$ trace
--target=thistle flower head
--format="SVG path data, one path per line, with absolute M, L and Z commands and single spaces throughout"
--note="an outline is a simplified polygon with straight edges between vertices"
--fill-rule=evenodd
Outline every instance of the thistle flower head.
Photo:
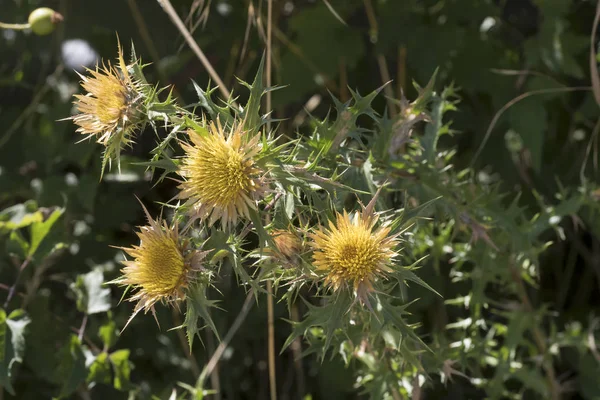
M 272 259 L 285 266 L 291 267 L 298 265 L 300 259 L 300 255 L 303 251 L 303 243 L 296 233 L 292 232 L 294 231 L 278 229 L 273 231 L 271 235 L 273 240 L 273 248 L 268 248 L 264 250 L 265 254 Z
M 351 215 L 345 212 L 341 214 L 337 213 L 335 223 L 329 220 L 329 229 L 321 228 L 309 236 L 313 239 L 311 245 L 314 251 L 313 262 L 317 270 L 326 273 L 325 282 L 337 290 L 342 287 L 351 285 L 360 299 L 365 300 L 365 294 L 372 290 L 372 283 L 376 276 L 392 271 L 388 266 L 397 254 L 394 249 L 397 243 L 396 236 L 390 234 L 390 227 L 374 228 L 378 218 L 371 212 L 364 210 L 362 214 L 358 212 Z
M 119 151 L 125 146 L 131 144 L 133 133 L 140 124 L 141 116 L 138 107 L 143 96 L 141 92 L 141 83 L 130 74 L 123 58 L 122 50 L 119 43 L 118 50 L 118 66 L 113 65 L 109 62 L 93 70 L 87 69 L 88 75 L 80 74 L 82 87 L 88 93 L 75 95 L 76 100 L 74 103 L 79 113 L 69 118 L 78 126 L 76 131 L 89 137 L 95 137 L 96 141 L 106 147 L 106 155 L 110 158 L 111 154 L 115 153 L 118 159 Z
M 241 125 L 233 126 L 227 133 L 218 121 L 208 125 L 208 132 L 204 134 L 190 130 L 188 133 L 192 144 L 182 143 L 185 154 L 179 174 L 186 179 L 180 185 L 181 192 L 179 198 L 187 199 L 197 217 L 206 218 L 210 217 L 209 222 L 211 226 L 218 218 L 224 226 L 234 225 L 240 216 L 248 218 L 250 209 L 256 209 L 256 200 L 264 191 L 264 184 L 262 180 L 262 170 L 255 165 L 255 158 L 260 150 L 260 139 L 259 134 L 249 138 Z
M 179 237 L 178 229 L 169 227 L 165 221 L 152 219 L 145 209 L 149 225 L 141 227 L 137 235 L 140 240 L 140 245 L 129 248 L 121 248 L 134 259 L 121 262 L 125 266 L 121 271 L 123 275 L 119 279 L 110 282 L 132 287 L 138 291 L 130 297 L 129 301 L 137 302 L 131 319 L 140 311 L 153 310 L 155 303 L 160 302 L 166 303 L 183 299 L 185 289 L 199 268 L 198 263 L 205 257 L 208 252 L 186 252 L 186 244 Z

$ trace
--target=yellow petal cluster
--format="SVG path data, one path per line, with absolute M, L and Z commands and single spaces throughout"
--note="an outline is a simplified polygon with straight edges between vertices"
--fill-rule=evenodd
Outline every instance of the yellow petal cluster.
M 156 302 L 166 302 L 183 299 L 184 295 L 183 290 L 190 280 L 192 268 L 184 255 L 184 249 L 181 244 L 177 229 L 169 227 L 165 221 L 154 220 L 148 216 L 149 224 L 140 228 L 137 234 L 140 240 L 140 245 L 129 248 L 122 248 L 133 260 L 123 261 L 122 277 L 114 282 L 123 285 L 130 285 L 138 291 L 128 299 L 137 302 L 133 315 L 142 310 L 146 311 L 151 310 Z
M 337 213 L 335 223 L 329 220 L 329 229 L 321 228 L 309 236 L 313 239 L 311 245 L 314 251 L 313 256 L 313 262 L 317 270 L 326 273 L 325 282 L 336 290 L 344 286 L 351 286 L 360 294 L 372 289 L 372 283 L 375 277 L 391 270 L 388 266 L 397 254 L 394 250 L 397 243 L 396 236 L 390 234 L 390 227 L 375 228 L 377 218 L 371 215 L 357 213 L 350 215 L 345 212 L 341 214 Z
M 181 191 L 179 198 L 188 199 L 188 204 L 192 204 L 195 215 L 202 219 L 210 217 L 209 226 L 219 219 L 224 227 L 235 225 L 239 217 L 249 218 L 249 209 L 256 209 L 256 201 L 258 196 L 263 193 L 262 172 L 256 165 L 254 159 L 260 150 L 260 139 L 259 134 L 249 138 L 241 126 L 235 126 L 227 133 L 218 121 L 207 126 L 208 132 L 201 133 L 190 130 L 188 133 L 191 143 L 181 143 L 185 153 L 179 173 L 185 179 L 180 186 Z
M 121 49 L 119 45 L 118 67 L 113 65 L 109 62 L 93 70 L 88 70 L 89 75 L 80 75 L 82 80 L 81 85 L 87 93 L 75 95 L 76 102 L 74 103 L 79 113 L 71 118 L 78 127 L 77 132 L 90 136 L 95 136 L 98 143 L 108 146 L 110 140 L 118 134 L 122 146 L 130 143 L 134 125 L 133 121 L 137 112 L 135 105 L 140 96 L 137 89 L 128 72 Z

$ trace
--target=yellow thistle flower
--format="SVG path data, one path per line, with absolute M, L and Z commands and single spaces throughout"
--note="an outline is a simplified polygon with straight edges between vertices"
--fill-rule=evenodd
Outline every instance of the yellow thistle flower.
M 285 266 L 291 267 L 299 265 L 300 256 L 303 252 L 304 245 L 298 235 L 291 231 L 287 230 L 278 230 L 273 231 L 271 235 L 273 240 L 274 248 L 269 248 L 265 249 L 265 255 Z
M 202 134 L 191 130 L 188 133 L 192 144 L 182 143 L 182 147 L 186 154 L 178 173 L 186 179 L 180 185 L 181 192 L 179 198 L 188 199 L 188 204 L 192 204 L 196 218 L 206 218 L 210 216 L 209 225 L 220 219 L 223 226 L 234 225 L 240 216 L 249 218 L 249 209 L 256 209 L 256 200 L 264 191 L 264 187 L 261 169 L 256 166 L 254 159 L 260 150 L 260 134 L 249 138 L 241 125 L 235 125 L 227 135 L 219 121 L 208 124 L 208 133 Z
M 286 258 L 290 259 L 298 255 L 302 250 L 302 244 L 299 238 L 293 233 L 287 230 L 276 230 L 273 234 L 273 240 L 279 252 Z
M 390 235 L 390 228 L 385 226 L 378 229 L 374 229 L 378 218 L 367 208 L 361 214 L 357 213 L 350 215 L 344 211 L 343 215 L 337 213 L 336 224 L 329 220 L 329 229 L 321 228 L 317 231 L 309 235 L 312 239 L 311 247 L 314 249 L 313 262 L 318 270 L 326 273 L 325 283 L 337 290 L 341 287 L 352 286 L 361 300 L 366 300 L 366 293 L 372 290 L 372 283 L 375 277 L 384 273 L 393 271 L 389 265 L 397 254 L 394 249 L 397 244 L 396 235 Z
M 121 270 L 123 276 L 111 282 L 126 286 L 131 286 L 138 291 L 127 300 L 137 302 L 133 314 L 128 322 L 141 310 L 154 312 L 154 306 L 158 301 L 165 303 L 184 299 L 184 290 L 188 285 L 200 268 L 199 264 L 209 252 L 196 251 L 187 252 L 186 243 L 180 239 L 177 227 L 172 228 L 167 225 L 166 221 L 152 219 L 144 207 L 148 220 L 148 225 L 141 228 L 137 235 L 140 240 L 140 245 L 129 248 L 120 248 L 134 259 L 121 262 L 126 267 Z
M 133 80 L 128 71 L 123 56 L 121 47 L 119 42 L 118 49 L 118 67 L 113 65 L 109 62 L 101 67 L 97 66 L 95 70 L 87 69 L 89 76 L 79 74 L 82 80 L 81 86 L 87 92 L 84 96 L 80 94 L 73 96 L 77 99 L 74 103 L 79 113 L 71 118 L 78 127 L 76 131 L 89 137 L 95 136 L 98 143 L 108 146 L 113 138 L 117 139 L 120 148 L 130 143 L 132 132 L 135 127 L 138 113 L 136 105 L 141 97 L 138 88 L 139 84 Z

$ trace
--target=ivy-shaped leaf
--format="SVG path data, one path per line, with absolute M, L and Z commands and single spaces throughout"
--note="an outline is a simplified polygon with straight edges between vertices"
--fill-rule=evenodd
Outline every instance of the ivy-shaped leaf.
M 96 269 L 88 273 L 78 276 L 76 282 L 72 284 L 72 288 L 75 292 L 77 296 L 77 306 L 78 310 L 89 315 L 109 311 L 111 306 L 110 297 L 110 289 L 103 288 L 104 279 L 102 271 L 98 269 Z
M 23 310 L 16 310 L 7 316 L 5 310 L 0 309 L 0 383 L 11 395 L 16 395 L 12 384 L 16 370 L 18 364 L 22 363 L 25 350 L 25 330 L 30 321 Z
M 60 363 L 56 373 L 56 380 L 61 383 L 61 387 L 58 398 L 65 398 L 75 391 L 81 384 L 85 382 L 88 376 L 88 372 L 85 363 L 85 356 L 82 349 L 80 341 L 76 335 L 71 335 L 67 342 L 60 353 Z

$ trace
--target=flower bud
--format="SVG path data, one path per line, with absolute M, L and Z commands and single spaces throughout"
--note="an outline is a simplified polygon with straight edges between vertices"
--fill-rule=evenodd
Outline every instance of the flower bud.
M 28 22 L 32 30 L 35 34 L 40 36 L 50 34 L 54 29 L 56 24 L 63 20 L 63 16 L 59 13 L 51 9 L 46 7 L 41 7 L 43 8 L 38 8 L 31 12 L 28 19 Z

